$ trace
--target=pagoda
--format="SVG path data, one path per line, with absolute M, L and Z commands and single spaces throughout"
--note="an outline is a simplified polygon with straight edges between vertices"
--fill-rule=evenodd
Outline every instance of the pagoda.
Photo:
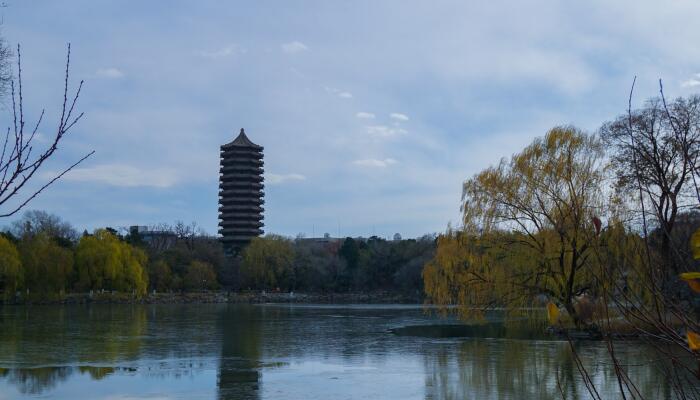
M 238 252 L 255 237 L 263 233 L 263 189 L 263 147 L 251 142 L 242 128 L 236 139 L 220 148 L 219 224 L 222 243 L 229 254 Z

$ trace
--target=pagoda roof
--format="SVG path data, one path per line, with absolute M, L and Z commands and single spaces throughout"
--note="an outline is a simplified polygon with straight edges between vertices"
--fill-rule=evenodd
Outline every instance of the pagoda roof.
M 225 149 L 236 147 L 242 147 L 251 148 L 259 150 L 263 150 L 263 147 L 258 145 L 254 143 L 249 139 L 245 133 L 242 127 L 239 134 L 233 141 L 221 146 Z

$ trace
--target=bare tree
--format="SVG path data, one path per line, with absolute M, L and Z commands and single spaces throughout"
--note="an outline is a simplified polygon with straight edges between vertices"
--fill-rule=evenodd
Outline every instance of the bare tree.
M 40 210 L 30 210 L 24 212 L 22 216 L 19 220 L 13 222 L 10 227 L 10 232 L 17 237 L 20 238 L 29 236 L 30 237 L 40 234 L 45 234 L 50 237 L 60 239 L 66 242 L 76 242 L 79 238 L 79 232 L 68 222 L 63 220 L 56 215 Z
M 182 221 L 178 220 L 172 228 L 173 233 L 174 232 L 178 239 L 184 242 L 189 250 L 191 250 L 194 248 L 194 244 L 197 238 L 206 236 L 206 232 L 198 226 L 196 222 L 193 221 L 191 224 L 187 225 Z
M 4 38 L 0 37 L 0 97 L 4 97 L 6 93 L 12 79 L 11 69 L 10 67 L 12 55 L 11 49 L 7 44 Z
M 651 98 L 643 108 L 629 111 L 628 115 L 623 115 L 611 122 L 606 123 L 601 129 L 602 138 L 615 151 L 612 155 L 617 175 L 619 187 L 632 193 L 641 190 L 641 195 L 652 211 L 653 220 L 661 235 L 660 253 L 666 268 L 674 272 L 679 272 L 673 260 L 671 241 L 673 228 L 680 209 L 685 204 L 692 204 L 685 196 L 691 193 L 690 181 L 694 178 L 693 165 L 700 151 L 700 97 L 694 96 L 687 99 L 680 98 L 675 100 L 668 106 L 663 98 Z
M 22 80 L 22 71 L 20 45 L 17 49 L 17 86 L 14 80 L 10 81 L 12 105 L 12 126 L 8 128 L 2 146 L 0 157 L 0 211 L 0 217 L 12 216 L 23 208 L 41 192 L 94 153 L 90 152 L 68 167 L 58 173 L 37 189 L 29 189 L 25 187 L 34 177 L 44 163 L 55 154 L 60 142 L 70 130 L 82 117 L 83 113 L 78 114 L 75 108 L 83 84 L 82 80 L 72 96 L 68 96 L 70 57 L 70 43 L 67 50 L 62 108 L 59 122 L 49 146 L 42 150 L 37 150 L 34 146 L 38 130 L 45 114 L 45 110 L 41 111 L 39 118 L 33 128 L 27 127 L 25 119 Z
M 618 161 L 618 177 L 630 179 L 624 183 L 636 194 L 631 204 L 637 207 L 641 215 L 641 227 L 634 225 L 627 227 L 629 233 L 617 245 L 611 241 L 596 248 L 595 256 L 601 258 L 596 276 L 601 296 L 600 323 L 618 384 L 620 399 L 643 399 L 648 397 L 640 391 L 640 383 L 632 373 L 633 366 L 622 362 L 615 348 L 626 340 L 623 331 L 635 334 L 647 353 L 651 354 L 666 386 L 665 398 L 680 399 L 700 399 L 700 355 L 695 338 L 700 330 L 698 296 L 700 281 L 694 278 L 694 274 L 675 276 L 663 267 L 672 266 L 674 272 L 697 270 L 697 253 L 694 247 L 694 257 L 677 257 L 687 251 L 689 245 L 697 247 L 693 240 L 673 240 L 671 229 L 676 237 L 685 230 L 699 231 L 692 215 L 682 214 L 678 211 L 682 206 L 697 207 L 700 201 L 696 167 L 700 126 L 700 97 L 695 96 L 667 103 L 660 84 L 660 98 L 651 100 L 643 110 L 631 110 L 634 82 L 629 96 L 627 116 L 606 125 L 602 131 L 615 146 L 614 160 Z M 666 247 L 662 264 L 653 255 L 648 221 L 657 223 Z M 601 398 L 587 370 L 579 366 L 579 370 L 592 398 Z M 623 261 L 624 269 L 613 268 L 604 261 L 611 261 L 611 250 L 616 251 L 616 261 Z M 670 292 L 663 283 L 675 284 L 676 288 Z M 573 344 L 571 349 L 575 359 L 580 359 Z M 612 233 L 609 225 L 604 233 Z M 625 175 L 624 166 L 630 168 Z

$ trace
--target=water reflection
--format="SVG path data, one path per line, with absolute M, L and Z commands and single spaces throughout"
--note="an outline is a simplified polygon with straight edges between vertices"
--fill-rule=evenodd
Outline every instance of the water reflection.
M 137 306 L 33 307 L 0 307 L 0 391 L 5 399 L 21 399 L 38 395 L 70 399 L 83 392 L 95 398 L 121 397 L 214 398 L 222 399 L 329 398 L 394 398 L 444 400 L 469 398 L 488 399 L 561 399 L 589 399 L 567 343 L 542 335 L 541 327 L 515 321 L 505 325 L 494 320 L 487 324 L 467 327 L 425 315 L 420 308 L 394 307 L 271 306 L 207 305 Z M 638 342 L 620 345 L 615 351 L 646 398 L 671 399 L 671 389 L 660 368 Z M 605 399 L 617 397 L 617 382 L 603 342 L 578 343 L 577 350 Z
M 120 368 L 106 367 L 80 366 L 78 367 L 46 367 L 24 368 L 0 368 L 0 378 L 3 378 L 18 388 L 18 391 L 24 394 L 39 395 L 50 390 L 60 383 L 66 381 L 73 373 L 85 374 L 89 375 L 92 380 L 100 380 L 120 370 Z
M 247 307 L 238 307 L 232 306 L 221 311 L 218 319 L 222 337 L 222 347 L 217 377 L 218 399 L 258 399 L 261 379 L 260 362 L 260 347 L 261 335 L 259 314 L 255 308 Z
M 35 395 L 42 394 L 44 391 L 54 387 L 59 383 L 66 380 L 73 372 L 73 368 L 65 367 L 40 367 L 36 368 L 24 368 L 8 369 L 4 368 L 0 369 L 0 377 L 7 379 L 8 382 L 16 386 L 21 393 L 26 394 Z
M 426 391 L 425 399 L 449 400 L 470 398 L 487 399 L 586 399 L 591 398 L 576 365 L 568 343 L 552 341 L 536 341 L 472 339 L 453 343 L 440 344 L 431 352 L 426 352 L 424 358 L 426 373 L 425 383 Z M 644 398 L 672 399 L 671 388 L 651 356 L 651 351 L 637 342 L 634 347 L 619 348 L 617 353 L 622 364 L 627 366 L 627 371 Z M 582 362 L 596 384 L 596 390 L 606 398 L 620 398 L 618 385 L 604 344 L 599 342 L 588 342 L 575 345 Z

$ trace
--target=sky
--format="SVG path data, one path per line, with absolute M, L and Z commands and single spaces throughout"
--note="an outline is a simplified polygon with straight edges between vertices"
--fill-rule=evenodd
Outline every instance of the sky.
M 79 0 L 6 0 L 0 11 L 3 23 L 0 33 L 11 46 L 21 45 L 25 108 L 28 121 L 34 121 L 46 109 L 36 146 L 46 145 L 57 125 L 62 97 L 66 45 L 71 44 L 70 87 L 85 81 L 77 106 L 86 115 L 63 140 L 55 157 L 43 167 L 33 185 L 40 184 L 93 149 L 95 154 L 34 200 L 29 208 L 50 211 L 82 229 L 194 221 L 212 235 L 217 231 L 219 146 L 232 140 L 243 127 L 251 140 L 265 147 L 265 232 L 293 236 L 392 236 L 415 237 L 460 225 L 461 183 L 475 173 L 515 153 L 556 125 L 573 124 L 593 134 L 603 122 L 625 112 L 632 79 L 637 76 L 634 105 L 658 94 L 658 81 L 661 77 L 668 97 L 687 96 L 700 91 L 700 2 L 680 0 L 663 4 L 657 1 L 464 1 L 359 0 L 351 1 L 173 1 L 163 2 Z M 10 99 L 5 96 L 0 107 L 0 126 L 10 126 Z

